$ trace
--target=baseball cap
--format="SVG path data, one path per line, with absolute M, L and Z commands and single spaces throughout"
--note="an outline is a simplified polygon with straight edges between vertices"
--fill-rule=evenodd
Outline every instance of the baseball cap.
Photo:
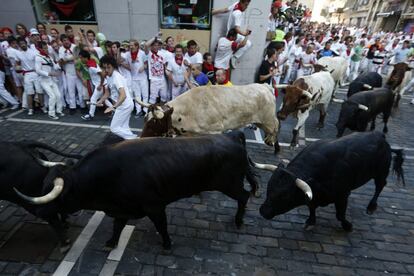
M 29 32 L 30 32 L 30 35 L 40 35 L 37 29 L 35 28 L 31 28 Z

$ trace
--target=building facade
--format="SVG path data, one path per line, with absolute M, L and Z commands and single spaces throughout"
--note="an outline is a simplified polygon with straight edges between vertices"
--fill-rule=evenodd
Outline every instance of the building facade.
M 395 31 L 403 31 L 409 33 L 413 33 L 414 29 L 414 0 L 409 0 L 348 0 L 345 6 L 345 23 L 349 25 L 361 27 L 366 26 L 371 31 L 377 31 L 381 30 L 386 32 Z

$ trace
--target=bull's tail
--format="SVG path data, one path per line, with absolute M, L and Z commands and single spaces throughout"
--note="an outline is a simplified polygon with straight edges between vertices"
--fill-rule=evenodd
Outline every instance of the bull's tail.
M 404 153 L 403 149 L 391 149 L 392 153 L 393 153 L 397 154 L 393 157 L 393 163 L 392 167 L 393 173 L 394 174 L 397 176 L 397 183 L 400 183 L 401 180 L 403 184 L 403 186 L 405 186 L 405 182 L 404 173 L 402 166 L 404 161 Z
M 69 158 L 78 159 L 82 159 L 83 157 L 82 155 L 74 154 L 70 154 L 62 152 L 46 144 L 40 142 L 34 141 L 25 141 L 21 143 L 23 144 L 23 145 L 31 149 L 39 148 L 42 149 L 47 150 L 58 155 Z

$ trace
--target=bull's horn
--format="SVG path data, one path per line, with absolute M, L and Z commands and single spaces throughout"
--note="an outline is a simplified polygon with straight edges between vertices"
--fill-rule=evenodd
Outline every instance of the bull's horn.
M 277 89 L 285 89 L 290 85 L 284 84 L 279 84 L 275 86 Z
M 64 165 L 65 167 L 66 163 L 60 162 L 56 162 L 46 161 L 39 158 L 36 158 L 37 162 L 41 165 L 48 168 L 53 167 L 59 165 Z
M 302 94 L 304 95 L 310 99 L 311 99 L 313 95 L 309 92 L 305 90 L 302 90 Z
M 141 100 L 139 97 L 135 97 L 135 101 L 143 107 L 148 108 L 152 105 L 148 103 L 145 103 L 142 101 Z
M 367 84 L 364 84 L 363 87 L 367 89 L 371 90 L 373 87 Z
M 303 191 L 307 196 L 310 199 L 308 200 L 312 200 L 313 196 L 313 194 L 310 186 L 304 181 L 298 178 L 295 181 L 297 187 Z
M 14 189 L 17 194 L 24 199 L 29 202 L 37 205 L 44 204 L 45 204 L 55 199 L 60 195 L 63 190 L 64 184 L 64 180 L 61 178 L 56 178 L 53 183 L 54 183 L 54 186 L 52 190 L 47 194 L 43 196 L 39 197 L 30 197 L 23 194 L 15 188 Z
M 157 106 L 155 110 L 153 111 L 154 117 L 158 119 L 162 119 L 164 116 L 164 112 L 161 107 Z
M 361 104 L 358 104 L 358 108 L 365 111 L 368 111 L 370 109 L 366 106 Z
M 341 99 L 333 99 L 332 101 L 336 103 L 341 103 L 341 104 L 345 102 L 345 100 Z
M 272 172 L 276 170 L 277 170 L 278 167 L 274 165 L 268 164 L 263 164 L 257 163 L 252 161 L 253 166 L 258 169 L 267 170 Z

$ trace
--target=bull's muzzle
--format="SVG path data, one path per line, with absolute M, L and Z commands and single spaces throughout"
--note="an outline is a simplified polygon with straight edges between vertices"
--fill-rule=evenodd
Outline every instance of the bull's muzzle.
M 263 204 L 262 204 L 259 210 L 261 216 L 266 219 L 269 220 L 273 218 L 274 216 L 272 211 L 272 207 L 269 205 L 265 203 Z

